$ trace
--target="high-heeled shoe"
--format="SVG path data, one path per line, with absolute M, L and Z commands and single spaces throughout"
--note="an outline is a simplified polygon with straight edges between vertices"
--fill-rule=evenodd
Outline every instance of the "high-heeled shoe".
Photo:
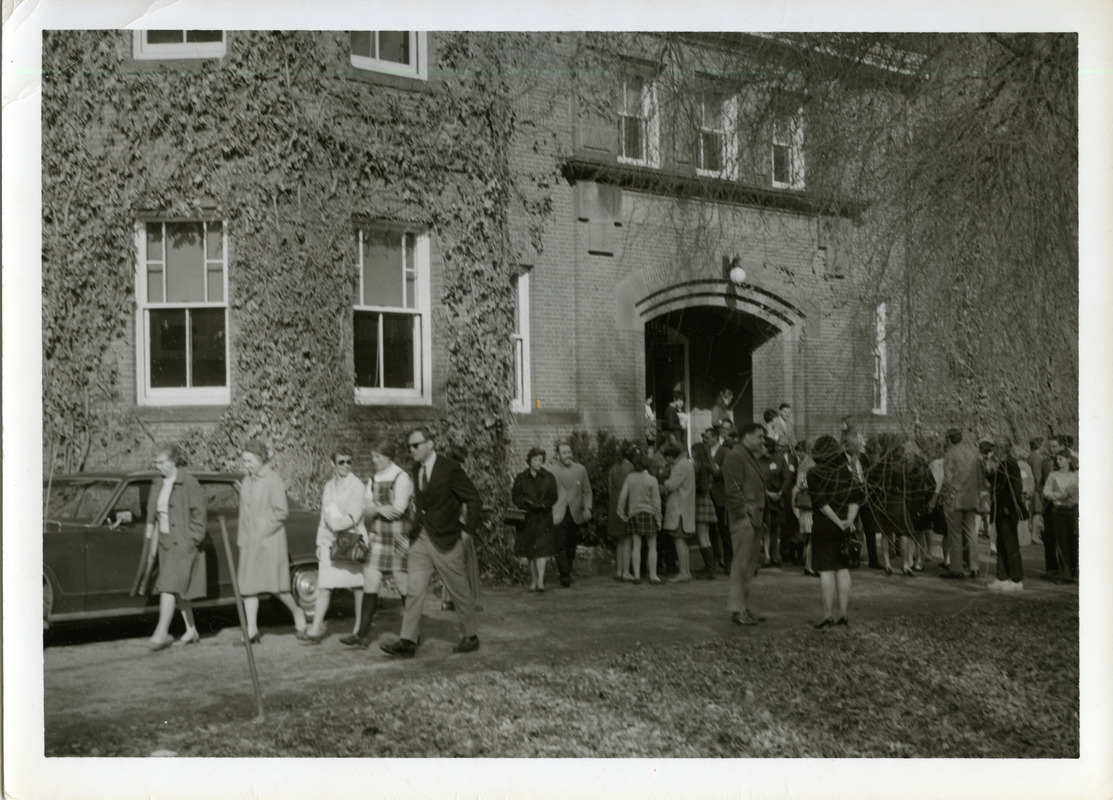
M 820 629 L 832 626 L 835 624 L 832 618 L 828 617 L 813 625 L 814 629 Z
M 174 642 L 174 638 L 168 637 L 164 640 L 160 641 L 150 640 L 146 643 L 146 647 L 152 652 L 157 652 L 170 647 Z
M 914 577 L 915 573 L 912 568 L 908 567 L 904 567 L 902 570 L 903 574 L 908 577 Z
M 177 640 L 177 644 L 186 645 L 198 643 L 201 638 L 197 628 L 193 628 Z
M 842 626 L 848 626 L 848 618 L 845 616 L 841 616 L 835 623 L 835 625 Z
M 886 566 L 888 567 L 884 567 L 884 569 L 886 576 L 891 576 L 893 575 L 893 571 L 891 567 Z
M 261 642 L 262 634 L 258 632 L 250 638 L 250 643 L 254 645 L 255 644 L 259 644 Z M 245 642 L 241 636 L 241 639 L 234 642 L 234 646 L 241 647 L 245 646 Z

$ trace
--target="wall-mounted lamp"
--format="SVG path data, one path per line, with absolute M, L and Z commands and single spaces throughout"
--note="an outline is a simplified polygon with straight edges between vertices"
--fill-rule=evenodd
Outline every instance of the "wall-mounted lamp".
M 731 257 L 723 256 L 723 269 L 724 275 L 735 287 L 739 287 L 743 285 L 746 279 L 746 272 L 740 265 L 740 258 L 737 254 Z

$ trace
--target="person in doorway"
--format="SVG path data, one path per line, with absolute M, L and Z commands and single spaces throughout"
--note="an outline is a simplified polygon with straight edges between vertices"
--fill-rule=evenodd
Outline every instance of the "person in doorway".
M 185 469 L 186 461 L 182 448 L 173 444 L 163 444 L 156 448 L 154 465 L 161 475 L 152 484 L 147 506 L 146 538 L 153 543 L 148 549 L 148 571 L 157 564 L 158 571 L 154 588 L 159 594 L 159 619 L 147 646 L 153 652 L 168 648 L 174 641 L 169 632 L 175 609 L 179 608 L 186 629 L 178 643 L 191 644 L 200 640 L 193 613 L 192 601 L 206 595 L 206 567 L 202 549 L 206 534 L 207 512 L 204 493 L 196 479 Z
M 344 645 L 366 649 L 370 646 L 372 621 L 377 608 L 380 589 L 385 575 L 393 575 L 397 587 L 404 600 L 406 594 L 405 563 L 409 545 L 408 536 L 410 527 L 409 506 L 413 491 L 412 480 L 406 472 L 395 463 L 396 451 L 394 443 L 385 437 L 379 439 L 373 446 L 371 457 L 375 472 L 367 483 L 364 494 L 364 521 L 367 526 L 370 556 L 362 568 L 363 592 L 358 615 L 358 626 L 356 632 L 339 640 Z
M 734 395 L 730 389 L 723 389 L 719 393 L 711 409 L 711 423 L 712 427 L 717 427 L 722 419 L 728 419 L 733 422 Z
M 627 476 L 620 491 L 616 511 L 625 524 L 632 540 L 631 567 L 634 584 L 641 583 L 641 548 L 643 539 L 647 542 L 648 555 L 646 561 L 650 584 L 657 585 L 662 583 L 657 574 L 656 539 L 662 522 L 661 498 L 657 478 L 649 474 L 647 458 L 639 449 L 631 454 L 632 470 Z
M 546 455 L 542 448 L 534 447 L 527 454 L 527 469 L 518 474 L 514 481 L 511 492 L 512 503 L 526 512 L 525 524 L 517 531 L 515 538 L 515 555 L 526 561 L 530 571 L 531 581 L 528 592 L 543 593 L 546 563 L 555 553 L 552 510 L 558 499 L 558 491 L 555 478 L 544 466 Z
M 418 427 L 408 434 L 408 446 L 415 463 L 413 478 L 417 487 L 414 496 L 416 538 L 412 542 L 407 564 L 409 589 L 406 599 L 400 639 L 380 646 L 390 656 L 406 658 L 415 656 L 430 582 L 435 571 L 452 597 L 461 637 L 453 649 L 454 654 L 472 652 L 479 648 L 473 594 L 467 579 L 463 540 L 478 531 L 482 515 L 481 496 L 459 463 L 437 453 L 435 438 L 430 428 Z M 466 519 L 461 525 L 461 512 L 466 506 Z
M 688 540 L 695 534 L 696 520 L 696 479 L 693 464 L 676 445 L 668 445 L 663 452 L 670 466 L 670 473 L 664 484 L 666 495 L 666 504 L 662 529 L 674 540 L 678 569 L 674 582 L 687 582 L 691 580 Z
M 687 430 L 689 422 L 689 415 L 686 411 L 683 387 L 678 383 L 673 387 L 672 400 L 666 409 L 666 423 L 665 427 L 667 435 L 673 439 L 682 449 L 687 449 Z
M 561 586 L 565 588 L 572 586 L 574 561 L 581 527 L 591 519 L 593 498 L 592 490 L 586 468 L 574 460 L 571 444 L 565 439 L 557 443 L 557 462 L 548 468 L 556 480 L 558 492 L 557 501 L 552 510 L 555 535 L 556 554 Z
M 777 416 L 769 422 L 769 428 L 772 436 L 779 444 L 787 446 L 790 450 L 795 448 L 795 438 L 792 421 L 792 413 L 791 406 L 787 403 L 781 403 L 777 412 Z
M 727 608 L 735 625 L 750 626 L 765 621 L 765 617 L 756 613 L 749 607 L 750 583 L 753 577 L 757 555 L 761 546 L 766 498 L 766 470 L 759 460 L 764 448 L 764 428 L 756 423 L 747 423 L 740 428 L 740 445 L 731 450 L 724 460 L 722 470 L 733 551 L 730 573 Z
M 260 595 L 273 593 L 292 614 L 297 638 L 304 641 L 308 634 L 306 615 L 291 593 L 287 535 L 284 523 L 289 513 L 284 482 L 268 462 L 269 454 L 266 445 L 257 438 L 245 443 L 241 456 L 245 471 L 240 488 L 240 501 L 237 543 L 239 551 L 238 582 L 243 599 L 249 638 L 254 644 L 262 640 L 257 625 Z
M 356 608 L 362 610 L 364 580 L 362 564 L 346 561 L 333 561 L 330 550 L 340 532 L 355 531 L 366 543 L 368 536 L 364 521 L 365 485 L 351 472 L 353 457 L 351 448 L 338 447 L 331 455 L 333 475 L 324 485 L 316 543 L 317 549 L 319 583 L 313 622 L 305 638 L 308 644 L 319 644 L 325 637 L 325 617 L 329 608 L 332 592 L 338 589 L 347 589 L 353 592 Z M 356 619 L 352 634 L 358 637 L 360 620 Z

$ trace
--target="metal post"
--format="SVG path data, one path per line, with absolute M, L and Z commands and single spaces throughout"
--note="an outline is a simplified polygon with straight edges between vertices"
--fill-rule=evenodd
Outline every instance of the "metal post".
M 238 587 L 236 568 L 231 547 L 229 541 L 224 516 L 219 514 L 219 521 L 225 549 L 230 576 L 235 596 L 237 609 L 255 695 L 257 702 L 257 716 L 254 721 L 259 722 L 264 721 L 264 712 L 261 691 L 253 655 L 252 645 L 248 632 L 245 609 Z

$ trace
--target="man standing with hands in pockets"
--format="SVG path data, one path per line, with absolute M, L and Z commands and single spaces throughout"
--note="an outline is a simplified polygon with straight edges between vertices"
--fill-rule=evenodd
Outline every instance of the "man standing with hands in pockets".
M 562 440 L 557 443 L 557 461 L 548 468 L 556 479 L 558 494 L 557 502 L 552 508 L 557 562 L 560 575 L 560 585 L 566 588 L 572 585 L 572 572 L 581 526 L 591 519 L 593 498 L 589 477 L 585 467 L 573 460 L 572 447 L 568 441 Z
M 413 429 L 408 436 L 408 447 L 415 464 L 413 482 L 416 488 L 413 498 L 415 511 L 414 537 L 408 556 L 408 587 L 400 640 L 380 646 L 391 656 L 410 657 L 415 656 L 430 580 L 435 571 L 446 588 L 455 606 L 461 638 L 453 649 L 454 653 L 467 653 L 479 649 L 473 596 L 468 584 L 465 562 L 464 547 L 468 537 L 477 533 L 481 517 L 481 498 L 460 464 L 436 452 L 434 435 L 426 426 Z M 460 521 L 462 506 L 466 506 L 466 523 L 462 531 Z

